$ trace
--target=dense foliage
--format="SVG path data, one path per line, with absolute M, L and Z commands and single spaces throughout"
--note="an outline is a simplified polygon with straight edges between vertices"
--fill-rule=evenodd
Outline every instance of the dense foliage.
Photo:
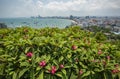
M 36 29 L 25 27 L 21 27 L 23 28 L 5 29 L 0 29 L 0 79 L 120 79 L 120 59 L 120 52 L 119 45 L 111 44 L 113 43 L 108 42 L 105 36 L 100 33 L 96 33 L 96 35 L 94 35 L 94 33 L 87 31 L 81 30 L 80 27 L 72 27 L 63 29 L 55 28 L 48 28 Z

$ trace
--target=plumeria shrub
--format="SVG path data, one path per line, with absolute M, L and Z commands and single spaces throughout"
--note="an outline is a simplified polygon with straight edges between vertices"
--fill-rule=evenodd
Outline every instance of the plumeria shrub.
M 96 38 L 96 35 L 92 32 L 81 30 L 80 27 L 75 26 L 73 27 L 61 29 L 57 28 L 45 28 L 37 29 L 25 27 L 10 29 L 12 28 L 4 29 L 0 29 L 0 79 L 120 79 L 120 50 L 118 46 L 119 45 L 111 44 L 107 39 L 105 40 L 98 40 L 104 38 L 102 37 Z M 98 33 L 97 32 L 97 37 L 99 36 Z M 103 35 L 99 34 L 101 35 L 100 36 L 105 36 Z

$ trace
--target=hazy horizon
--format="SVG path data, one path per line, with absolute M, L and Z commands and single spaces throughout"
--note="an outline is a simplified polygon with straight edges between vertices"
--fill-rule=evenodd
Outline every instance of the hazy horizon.
M 39 16 L 37 15 L 44 16 L 71 16 L 69 15 L 78 16 L 120 16 L 120 0 L 0 0 L 0 18 L 11 18 L 18 17 L 22 17 Z

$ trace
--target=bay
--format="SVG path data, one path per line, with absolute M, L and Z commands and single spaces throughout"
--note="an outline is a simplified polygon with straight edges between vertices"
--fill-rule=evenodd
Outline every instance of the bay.
M 4 23 L 9 27 L 13 27 L 11 28 L 18 27 L 27 26 L 35 28 L 39 28 L 50 27 L 54 27 L 65 28 L 67 26 L 71 25 L 71 20 L 67 19 L 62 19 L 48 18 L 0 18 L 0 23 Z

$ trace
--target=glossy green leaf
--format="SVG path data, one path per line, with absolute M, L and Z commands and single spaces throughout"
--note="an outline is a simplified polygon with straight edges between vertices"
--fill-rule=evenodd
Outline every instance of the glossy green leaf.
M 64 58 L 62 55 L 59 59 L 59 62 L 61 62 Z
M 55 75 L 62 78 L 63 77 L 61 72 L 57 72 Z
M 17 75 L 18 76 L 16 72 L 14 72 L 12 78 L 13 79 L 17 79 Z
M 18 75 L 19 75 L 19 78 L 24 75 L 25 72 L 28 71 L 28 68 L 21 70 Z
M 90 73 L 92 72 L 88 71 L 84 73 L 83 72 L 82 78 L 90 75 Z
M 44 79 L 44 72 L 42 71 L 39 75 L 37 79 Z
M 67 70 L 63 69 L 61 70 L 64 75 L 66 75 L 66 71 Z

